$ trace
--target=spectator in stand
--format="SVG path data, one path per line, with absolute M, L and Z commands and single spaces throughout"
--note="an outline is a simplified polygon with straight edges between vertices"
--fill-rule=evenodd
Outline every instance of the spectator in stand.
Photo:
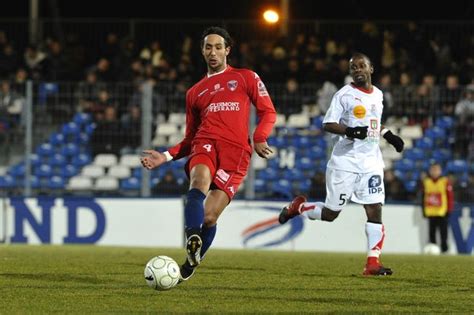
M 97 96 L 92 103 L 92 106 L 87 110 L 84 111 L 92 114 L 95 121 L 100 121 L 104 120 L 104 116 L 106 108 L 110 107 L 114 107 L 116 112 L 118 111 L 117 105 L 116 104 L 109 92 L 106 88 L 101 88 L 103 89 L 100 89 Z
M 450 179 L 446 176 L 442 176 L 442 166 L 438 163 L 434 163 L 429 167 L 428 176 L 422 180 L 422 208 L 424 217 L 428 219 L 429 229 L 429 242 L 432 244 L 437 244 L 437 232 L 439 232 L 442 253 L 447 253 L 448 249 L 448 222 L 449 214 L 454 210 L 454 203 L 453 188 Z
M 26 102 L 25 97 L 24 97 L 12 89 L 9 81 L 4 80 L 0 82 L 0 130 L 14 129 L 20 124 L 21 120 L 21 116 L 25 102 Z
M 121 148 L 123 144 L 123 135 L 121 127 L 120 122 L 117 118 L 117 114 L 115 106 L 106 106 L 102 116 L 95 116 L 99 118 L 96 122 L 96 128 L 95 128 L 90 141 L 91 142 L 92 152 L 94 156 L 101 153 L 109 153 L 117 155 L 120 153 Z
M 47 54 L 40 50 L 37 46 L 33 45 L 29 45 L 26 49 L 24 55 L 24 62 L 25 66 L 30 78 L 34 80 L 40 80 L 44 78 L 45 73 L 45 69 Z
M 153 193 L 157 195 L 164 196 L 177 196 L 185 194 L 187 191 L 187 186 L 185 182 L 180 183 L 176 178 L 172 170 L 168 170 L 162 178 L 153 188 Z
M 468 148 L 474 144 L 474 84 L 469 84 L 464 92 L 464 97 L 458 101 L 455 106 L 456 126 L 456 137 L 455 146 L 454 146 L 456 154 L 459 158 L 463 158 L 468 156 Z
M 407 200 L 407 192 L 403 183 L 394 173 L 393 170 L 388 169 L 384 171 L 385 194 L 386 201 L 402 201 Z
M 446 77 L 446 81 L 445 86 L 442 90 L 441 98 L 443 100 L 441 109 L 442 115 L 450 116 L 454 116 L 455 104 L 458 102 L 462 95 L 462 91 L 461 87 L 459 83 L 459 77 L 455 74 L 451 74 Z
M 123 147 L 121 150 L 121 154 L 132 153 L 137 153 L 141 152 L 142 134 L 142 122 L 141 107 L 138 105 L 131 105 L 128 107 L 128 111 L 121 116 L 121 132 L 123 135 Z M 153 130 L 157 129 L 154 122 L 151 127 L 152 131 Z
M 282 92 L 281 96 L 277 99 L 280 106 L 279 112 L 283 113 L 287 116 L 292 114 L 301 113 L 303 104 L 302 95 L 301 91 L 299 89 L 299 85 L 295 78 L 288 78 L 285 85 L 285 89 Z
M 79 112 L 90 112 L 94 106 L 94 103 L 98 96 L 100 91 L 105 89 L 105 84 L 102 82 L 98 82 L 96 73 L 93 71 L 86 72 L 85 81 L 80 81 L 77 86 L 75 92 L 75 97 L 78 103 L 77 106 Z

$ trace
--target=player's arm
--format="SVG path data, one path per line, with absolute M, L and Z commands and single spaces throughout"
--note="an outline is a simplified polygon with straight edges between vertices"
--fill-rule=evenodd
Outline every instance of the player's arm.
M 257 111 L 258 122 L 255 130 L 253 134 L 254 150 L 261 158 L 266 158 L 273 153 L 267 142 L 267 139 L 271 133 L 276 121 L 276 112 L 272 101 L 267 91 L 265 86 L 258 76 L 257 74 L 251 73 L 252 76 L 247 77 L 247 84 L 249 88 L 249 96 Z
M 399 136 L 394 134 L 387 128 L 383 125 L 382 124 L 380 134 L 395 148 L 397 152 L 401 152 L 403 150 L 404 146 L 404 142 Z
M 365 139 L 367 135 L 368 126 L 362 126 L 350 127 L 340 123 L 339 122 L 345 110 L 344 105 L 345 96 L 337 93 L 332 97 L 331 103 L 323 121 L 323 129 L 327 132 L 339 135 L 344 135 L 350 138 Z
M 333 122 L 328 122 L 330 123 L 325 123 L 323 124 L 323 128 L 325 131 L 340 135 L 345 135 L 350 138 L 364 139 L 368 136 L 367 135 L 368 126 L 348 127 L 342 124 Z

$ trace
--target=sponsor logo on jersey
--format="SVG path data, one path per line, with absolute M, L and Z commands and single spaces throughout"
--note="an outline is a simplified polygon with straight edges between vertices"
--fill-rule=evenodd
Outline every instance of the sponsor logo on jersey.
M 262 81 L 258 81 L 257 84 L 258 88 L 258 92 L 259 96 L 269 96 L 268 92 L 263 82 Z
M 371 112 L 375 115 L 377 113 L 376 109 L 376 105 L 375 104 L 371 104 Z
M 240 111 L 240 103 L 238 102 L 219 102 L 215 103 L 210 103 L 206 110 L 207 112 L 206 114 L 210 112 L 232 111 Z
M 377 129 L 378 127 L 378 121 L 375 119 L 371 119 L 370 122 L 371 129 Z
M 227 84 L 228 89 L 232 91 L 235 91 L 238 85 L 238 82 L 235 80 L 230 80 L 232 81 L 228 81 Z
M 198 97 L 202 96 L 202 95 L 208 91 L 208 89 L 206 89 L 204 90 L 198 94 Z
M 230 176 L 228 173 L 226 173 L 223 169 L 219 169 L 218 171 L 217 169 L 216 176 L 217 174 L 217 179 L 223 183 L 227 182 Z
M 364 106 L 362 105 L 356 105 L 353 110 L 353 113 L 355 117 L 360 119 L 365 117 L 366 113 L 366 110 Z
M 372 176 L 371 176 L 368 182 L 368 184 L 369 194 L 380 193 L 384 192 L 383 191 L 382 187 L 382 180 L 380 175 L 374 175 Z
M 219 83 L 218 83 L 214 85 L 214 91 L 213 91 L 209 94 L 213 95 L 218 92 L 222 91 L 224 90 L 223 86 L 222 88 Z

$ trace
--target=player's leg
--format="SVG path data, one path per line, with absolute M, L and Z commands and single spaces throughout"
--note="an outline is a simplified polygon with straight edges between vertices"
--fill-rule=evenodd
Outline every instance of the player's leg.
M 217 221 L 227 205 L 229 204 L 230 200 L 229 196 L 223 191 L 219 189 L 215 189 L 210 191 L 205 201 L 205 213 L 204 222 L 201 233 L 203 244 L 201 250 L 201 256 L 203 259 L 205 254 L 211 245 L 214 239 L 216 233 L 217 225 Z
M 205 211 L 204 220 L 199 236 L 202 241 L 199 252 L 200 256 L 200 262 L 204 258 L 205 254 L 211 245 L 216 233 L 217 225 L 217 220 L 220 215 L 228 204 L 230 200 L 228 196 L 221 190 L 216 189 L 209 192 L 204 202 L 204 207 Z M 194 273 L 197 265 L 191 265 L 188 259 L 180 268 L 181 274 L 181 280 L 188 280 Z
M 199 264 L 201 259 L 200 251 L 202 246 L 201 231 L 202 225 L 204 221 L 204 201 L 211 184 L 214 171 L 214 165 L 210 157 L 204 154 L 199 154 L 191 157 L 188 165 L 190 170 L 190 189 L 187 194 L 187 200 L 184 211 L 185 221 L 186 244 L 187 258 L 188 262 L 191 266 L 195 266 Z
M 437 228 L 436 222 L 436 218 L 434 217 L 428 217 L 428 221 L 429 237 L 429 242 L 432 244 L 437 244 L 436 230 Z
M 370 173 L 360 174 L 360 180 L 355 191 L 352 200 L 357 203 L 363 204 L 367 217 L 367 221 L 365 225 L 365 230 L 367 238 L 367 260 L 363 275 L 392 275 L 392 270 L 383 266 L 380 261 L 380 257 L 385 236 L 385 229 L 382 220 L 382 206 L 385 200 L 385 197 L 383 181 L 383 170 L 379 170 Z
M 448 237 L 448 216 L 444 216 L 446 217 L 439 217 L 439 225 L 441 244 L 441 252 L 443 253 L 447 253 L 448 249 L 448 245 L 447 241 Z
M 325 202 L 307 202 L 305 197 L 300 195 L 300 196 L 295 197 L 291 203 L 283 208 L 279 216 L 279 220 L 280 224 L 283 224 L 295 216 L 302 214 L 311 220 L 319 220 L 332 222 L 337 218 L 340 212 L 346 204 L 353 192 L 353 184 L 357 178 L 354 173 L 341 171 L 339 170 L 327 169 L 326 174 L 326 190 L 327 194 Z

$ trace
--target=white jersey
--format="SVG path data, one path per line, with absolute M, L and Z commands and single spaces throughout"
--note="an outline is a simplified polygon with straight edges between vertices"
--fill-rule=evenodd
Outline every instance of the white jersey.
M 379 145 L 382 111 L 383 113 L 383 94 L 378 88 L 374 86 L 371 92 L 358 88 L 351 84 L 343 86 L 333 97 L 330 106 L 324 118 L 323 123 L 340 123 L 349 127 L 368 126 L 367 138 L 363 140 L 349 138 L 345 136 L 335 135 L 335 142 L 330 159 L 327 166 L 329 168 L 347 171 L 357 173 L 367 173 L 385 168 Z

